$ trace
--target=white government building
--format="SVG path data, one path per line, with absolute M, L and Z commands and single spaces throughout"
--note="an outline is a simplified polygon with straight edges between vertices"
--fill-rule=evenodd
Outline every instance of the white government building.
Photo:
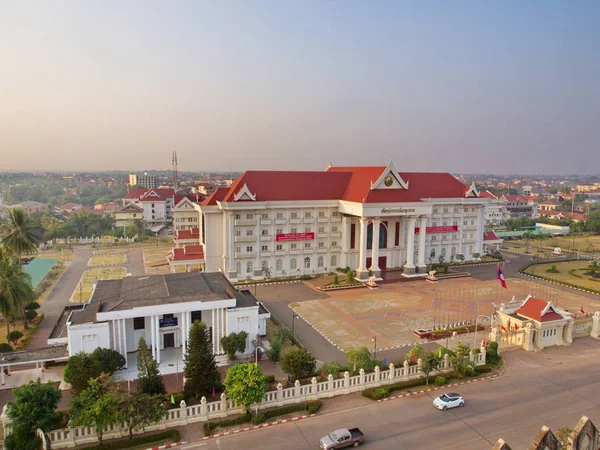
M 249 290 L 237 291 L 222 273 L 191 272 L 162 275 L 127 277 L 121 280 L 98 281 L 89 303 L 81 310 L 72 311 L 67 321 L 69 357 L 81 351 L 90 353 L 98 347 L 114 349 L 127 358 L 126 378 L 136 378 L 137 347 L 140 337 L 144 338 L 159 366 L 161 373 L 166 374 L 182 370 L 187 340 L 192 323 L 197 320 L 204 322 L 209 329 L 217 364 L 226 364 L 227 360 L 220 342 L 222 337 L 234 332 L 247 331 L 248 337 L 245 354 L 251 354 L 254 350 L 252 343 L 257 337 L 266 334 L 266 321 L 271 315 Z
M 175 224 L 178 214 L 198 215 L 198 229 L 179 231 L 174 239 L 176 247 L 168 258 L 174 272 L 178 266 L 201 266 L 207 271 L 221 271 L 232 281 L 263 278 L 266 272 L 272 276 L 292 276 L 332 271 L 336 268 L 349 266 L 360 280 L 367 280 L 370 275 L 380 278 L 383 271 L 393 269 L 402 270 L 404 276 L 417 276 L 425 272 L 427 263 L 438 262 L 441 256 L 447 262 L 461 254 L 465 260 L 475 259 L 483 253 L 484 209 L 491 199 L 480 195 L 474 185 L 467 187 L 449 173 L 418 173 L 398 172 L 391 161 L 387 166 L 371 167 L 329 167 L 324 171 L 247 171 L 226 188 L 220 188 L 201 203 L 178 204 L 174 209 Z

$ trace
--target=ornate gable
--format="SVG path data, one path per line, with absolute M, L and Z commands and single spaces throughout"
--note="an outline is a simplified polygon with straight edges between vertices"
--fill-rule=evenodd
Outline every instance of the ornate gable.
M 465 196 L 466 197 L 480 197 L 480 194 L 476 187 L 474 181 L 469 188 Z
M 189 211 L 195 210 L 194 206 L 192 201 L 186 197 L 185 197 L 172 209 L 177 210 L 191 210 Z
M 371 183 L 371 190 L 382 189 L 408 189 L 408 182 L 405 182 L 400 176 L 392 161 L 390 161 L 380 176 L 376 181 Z
M 249 189 L 247 185 L 248 184 L 244 184 L 242 188 L 235 194 L 234 195 L 234 201 L 246 200 L 255 201 L 256 201 L 256 194 L 252 194 Z

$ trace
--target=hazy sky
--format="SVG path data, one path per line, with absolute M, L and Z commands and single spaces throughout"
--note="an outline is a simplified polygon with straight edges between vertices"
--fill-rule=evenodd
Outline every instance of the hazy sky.
M 384 165 L 392 158 L 399 170 L 518 173 L 600 173 L 600 1 L 356 1 L 128 1 L 50 1 L 0 0 L 0 169 L 75 170 L 114 169 L 134 170 L 170 168 L 171 150 L 177 150 L 180 170 L 321 169 L 328 165 Z

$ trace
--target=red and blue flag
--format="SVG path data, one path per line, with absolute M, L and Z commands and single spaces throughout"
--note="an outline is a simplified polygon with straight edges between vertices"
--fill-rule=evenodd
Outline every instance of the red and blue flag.
M 500 266 L 499 264 L 497 267 L 497 278 L 500 282 L 503 288 L 507 289 L 506 281 L 505 280 L 504 275 Z

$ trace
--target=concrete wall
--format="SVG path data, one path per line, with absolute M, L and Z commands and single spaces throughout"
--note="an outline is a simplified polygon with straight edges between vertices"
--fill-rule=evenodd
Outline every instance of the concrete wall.
M 73 326 L 69 327 L 68 338 L 69 357 L 82 351 L 90 353 L 98 347 L 111 348 L 110 341 L 109 323 L 99 323 L 97 324 L 86 324 Z

